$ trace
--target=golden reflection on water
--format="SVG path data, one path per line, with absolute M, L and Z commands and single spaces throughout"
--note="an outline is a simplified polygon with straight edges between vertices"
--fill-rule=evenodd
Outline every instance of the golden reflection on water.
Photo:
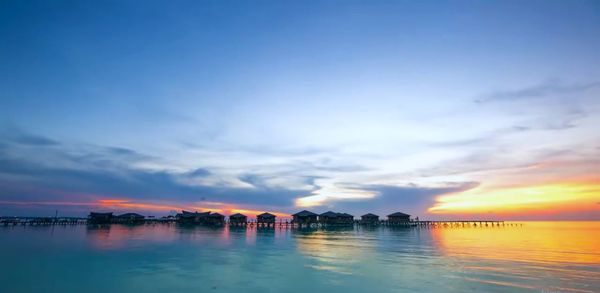
M 600 292 L 600 222 L 523 222 L 523 227 L 395 228 L 391 227 L 305 230 L 299 229 L 270 229 L 168 225 L 135 225 L 87 226 L 74 229 L 56 228 L 54 242 L 47 244 L 54 249 L 34 249 L 37 242 L 25 241 L 32 251 L 54 255 L 66 245 L 78 245 L 81 238 L 90 249 L 81 261 L 87 263 L 87 257 L 103 257 L 105 252 L 128 251 L 114 258 L 115 266 L 127 264 L 125 273 L 136 272 L 129 277 L 143 276 L 140 272 L 170 279 L 179 277 L 175 272 L 187 272 L 180 281 L 188 285 L 191 275 L 211 280 L 223 277 L 223 283 L 234 287 L 240 284 L 227 282 L 231 276 L 241 277 L 248 282 L 241 285 L 244 289 L 260 278 L 271 285 L 279 282 L 280 288 L 287 288 L 290 282 L 298 282 L 298 286 L 309 286 L 315 293 L 326 288 L 342 288 L 365 292 L 373 288 L 385 289 L 389 292 Z M 44 239 L 44 230 L 30 227 L 26 229 L 11 229 L 12 233 L 0 234 L 7 239 Z M 17 275 L 37 267 L 37 263 L 22 266 Z M 143 247 L 143 254 L 128 253 Z M 298 281 L 297 276 L 305 278 L 311 282 Z M 84 235 L 72 232 L 83 231 Z
M 175 241 L 177 235 L 161 226 L 141 225 L 88 225 L 86 228 L 86 232 L 88 243 L 95 248 L 105 250 L 119 249 L 127 246 L 128 241 L 134 240 L 156 242 L 170 242 Z
M 317 270 L 321 270 L 348 275 L 353 273 L 351 269 L 354 265 L 358 263 L 364 249 L 354 236 L 354 231 L 336 231 L 334 234 L 329 231 L 320 230 L 318 231 L 301 231 L 295 233 L 296 247 L 301 254 L 313 260 L 309 267 Z
M 525 222 L 522 227 L 450 228 L 432 229 L 432 235 L 437 243 L 439 250 L 446 255 L 451 256 L 471 257 L 484 259 L 522 261 L 520 262 L 556 263 L 600 264 L 600 222 Z
M 600 262 L 600 222 L 524 222 L 523 227 L 451 228 L 431 229 L 432 236 L 438 251 L 456 265 L 455 270 L 457 277 L 465 281 L 509 288 L 516 290 L 524 289 L 541 292 L 598 292 L 597 283 L 600 278 Z

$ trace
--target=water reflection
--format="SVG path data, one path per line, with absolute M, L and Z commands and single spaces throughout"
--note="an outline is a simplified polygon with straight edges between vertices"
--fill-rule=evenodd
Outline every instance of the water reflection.
M 74 288 L 89 287 L 103 291 L 136 292 L 141 290 L 156 292 L 193 290 L 197 291 L 294 292 L 349 292 L 353 291 L 402 292 L 536 292 L 542 291 L 579 292 L 600 292 L 600 237 L 600 222 L 588 223 L 528 223 L 522 227 L 431 228 L 347 227 L 331 229 L 305 229 L 189 226 L 172 224 L 56 227 L 53 232 L 47 228 L 24 227 L 0 229 L 0 258 L 4 264 L 0 269 L 0 292 L 40 292 L 51 283 L 57 291 L 70 291 Z M 53 270 L 46 270 L 39 264 L 52 264 Z M 35 275 L 36 283 L 26 279 Z
M 323 270 L 340 274 L 346 274 L 350 275 L 355 273 L 354 266 L 359 263 L 366 248 L 353 227 L 345 228 L 335 228 L 315 230 L 293 230 L 293 234 L 298 252 L 313 260 L 306 266 L 318 270 Z
M 450 260 L 462 265 L 456 269 L 457 276 L 467 281 L 513 288 L 538 290 L 552 292 L 596 292 L 590 284 L 590 280 L 600 280 L 600 238 L 590 235 L 600 235 L 600 222 L 530 222 L 522 227 L 514 228 L 488 228 L 432 229 L 431 233 L 439 251 Z
M 440 250 L 445 254 L 450 256 L 471 257 L 486 259 L 501 260 L 510 259 L 514 261 L 551 264 L 573 263 L 582 264 L 600 264 L 600 238 L 592 235 L 600 235 L 600 222 L 531 222 L 522 227 L 512 228 L 497 227 L 493 228 L 469 228 L 447 229 L 432 229 L 432 234 L 437 243 Z
M 177 239 L 177 235 L 172 232 L 172 227 L 166 225 L 122 224 L 115 224 L 111 225 L 87 225 L 85 228 L 87 242 L 93 247 L 100 249 L 119 249 L 132 246 L 142 246 L 146 243 L 167 242 L 171 242 Z

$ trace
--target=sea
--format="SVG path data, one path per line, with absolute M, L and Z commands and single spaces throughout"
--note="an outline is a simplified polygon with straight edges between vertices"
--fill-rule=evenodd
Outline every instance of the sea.
M 0 227 L 0 292 L 273 292 L 545 292 L 600 292 L 600 222 L 515 222 L 514 226 L 443 227 L 431 228 L 355 227 L 331 229 L 252 228 L 181 226 L 176 224 L 39 226 L 16 226 Z

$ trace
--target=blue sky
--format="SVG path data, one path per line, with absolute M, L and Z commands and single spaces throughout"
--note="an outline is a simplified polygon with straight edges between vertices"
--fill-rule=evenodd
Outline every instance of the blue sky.
M 441 195 L 488 187 L 495 190 L 505 186 L 547 184 L 563 180 L 593 182 L 588 208 L 542 216 L 561 218 L 600 218 L 598 194 L 600 142 L 599 122 L 600 98 L 600 5 L 594 1 L 192 1 L 2 1 L 0 11 L 0 214 L 46 213 L 58 209 L 75 214 L 87 213 L 98 199 L 124 199 L 151 204 L 215 209 L 224 205 L 247 209 L 291 212 L 304 207 L 320 211 L 344 208 L 354 213 L 403 211 L 425 216 Z M 481 216 L 496 215 L 492 208 Z

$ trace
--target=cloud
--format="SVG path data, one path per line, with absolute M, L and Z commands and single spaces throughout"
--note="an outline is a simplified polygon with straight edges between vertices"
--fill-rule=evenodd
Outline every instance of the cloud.
M 41 136 L 29 135 L 20 135 L 15 138 L 15 142 L 25 145 L 42 146 L 51 146 L 58 145 L 58 142 L 55 141 Z
M 115 171 L 111 170 L 97 170 L 54 168 L 50 168 L 21 161 L 1 159 L 0 174 L 9 174 L 13 177 L 18 176 L 20 180 L 10 181 L 4 176 L 0 180 L 5 185 L 34 184 L 38 187 L 50 190 L 59 190 L 82 194 L 92 194 L 118 198 L 159 199 L 177 200 L 187 202 L 200 201 L 204 200 L 218 202 L 246 204 L 261 204 L 279 206 L 290 206 L 295 198 L 311 192 L 307 190 L 289 190 L 278 188 L 270 188 L 257 184 L 250 188 L 242 188 L 219 186 L 188 185 L 178 180 L 179 174 L 162 171 L 157 172 L 123 168 Z M 44 199 L 52 194 L 39 194 Z
M 436 147 L 456 147 L 475 146 L 488 145 L 502 138 L 510 135 L 515 134 L 526 132 L 531 130 L 531 127 L 516 125 L 511 127 L 497 129 L 483 134 L 477 137 L 467 139 L 459 140 L 451 140 L 443 142 L 439 142 L 431 144 L 431 146 Z
M 206 185 L 189 182 L 189 178 L 217 176 L 205 168 L 199 168 L 186 172 L 175 172 L 164 170 L 148 170 L 132 167 L 130 163 L 140 160 L 152 158 L 129 149 L 112 147 L 90 146 L 68 147 L 64 144 L 56 144 L 55 152 L 45 152 L 42 157 L 28 156 L 21 148 L 9 145 L 9 151 L 0 153 L 0 195 L 3 200 L 81 200 L 91 196 L 107 198 L 126 198 L 146 200 L 170 200 L 185 203 L 204 201 L 241 204 L 287 207 L 292 206 L 295 198 L 309 194 L 314 187 L 289 189 L 279 186 L 271 186 L 265 179 L 265 175 L 250 173 L 240 178 L 251 184 L 244 187 L 223 185 Z M 314 178 L 300 177 L 305 183 L 314 184 Z M 35 153 L 44 144 L 32 145 Z
M 600 87 L 600 81 L 596 81 L 587 83 L 569 84 L 565 84 L 558 80 L 551 80 L 540 84 L 526 88 L 516 90 L 498 91 L 479 98 L 474 101 L 478 103 L 500 102 L 503 101 L 507 102 L 512 101 L 516 101 L 528 99 L 538 99 L 556 95 L 563 97 L 570 97 L 570 95 L 577 94 L 590 89 Z
M 599 111 L 597 100 L 600 88 L 600 81 L 567 84 L 559 80 L 551 80 L 533 86 L 515 90 L 496 91 L 476 99 L 475 103 L 479 106 L 479 111 L 492 111 L 489 113 L 503 114 L 505 118 L 510 117 L 519 119 L 519 125 L 534 129 L 554 131 L 559 130 L 566 130 L 574 128 L 585 119 Z
M 497 173 L 502 171 L 521 172 L 527 169 L 532 168 L 544 162 L 560 160 L 574 161 L 579 159 L 580 156 L 586 157 L 585 153 L 580 154 L 574 150 L 578 147 L 560 149 L 546 148 L 537 148 L 529 150 L 526 156 L 517 158 L 512 157 L 518 152 L 508 148 L 498 147 L 488 147 L 481 150 L 468 153 L 464 156 L 443 161 L 436 165 L 428 168 L 424 168 L 416 171 L 420 176 L 429 177 L 456 175 L 463 175 L 475 173 L 484 173 L 493 172 Z
M 42 136 L 30 133 L 25 132 L 21 129 L 17 127 L 11 126 L 3 126 L 0 130 L 0 140 L 4 141 L 4 143 L 8 143 L 25 146 L 54 146 L 59 145 L 59 142 L 49 138 Z
M 264 155 L 278 157 L 302 157 L 336 153 L 340 150 L 333 148 L 319 148 L 311 146 L 296 146 L 292 147 L 286 146 L 258 145 L 247 145 L 243 144 L 235 145 L 230 143 L 226 145 L 204 144 L 195 143 L 195 142 L 184 141 L 180 143 L 185 148 L 203 151 L 210 151 L 243 153 L 254 155 Z
M 106 149 L 111 153 L 116 155 L 120 155 L 133 156 L 138 155 L 138 153 L 132 150 L 127 148 L 117 147 L 107 147 Z
M 433 187 L 410 184 L 404 186 L 384 185 L 368 185 L 356 186 L 348 185 L 347 187 L 351 189 L 375 193 L 375 197 L 371 198 L 346 200 L 339 200 L 332 203 L 338 209 L 342 211 L 348 211 L 356 213 L 363 213 L 372 212 L 385 214 L 400 211 L 408 213 L 412 215 L 423 215 L 427 209 L 433 205 L 437 196 L 452 193 L 465 191 L 476 187 L 480 184 L 477 182 L 466 182 L 454 183 L 444 183 L 439 186 Z
M 208 176 L 212 174 L 209 170 L 202 168 L 198 168 L 194 170 L 187 173 L 190 177 L 204 177 Z

